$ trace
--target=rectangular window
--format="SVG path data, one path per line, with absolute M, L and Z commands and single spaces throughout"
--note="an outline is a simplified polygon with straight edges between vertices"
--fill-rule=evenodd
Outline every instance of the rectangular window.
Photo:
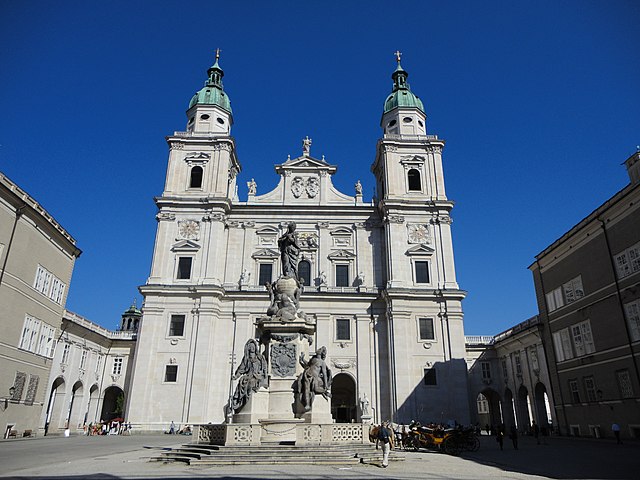
M 595 352 L 595 349 L 589 321 L 587 320 L 571 327 L 571 332 L 573 339 L 573 343 L 575 348 L 576 356 L 581 356 Z
M 349 287 L 349 265 L 335 265 L 336 282 L 336 286 L 343 287 Z
M 169 334 L 169 336 L 173 336 L 180 337 L 184 336 L 185 315 L 171 315 Z
M 65 343 L 64 345 L 62 357 L 61 362 L 63 364 L 68 364 L 70 355 L 70 349 L 71 347 L 69 343 Z
M 614 260 L 616 267 L 618 278 L 623 278 L 636 272 L 640 271 L 640 241 L 634 245 L 620 253 L 614 256 Z
M 435 340 L 433 318 L 419 318 L 419 330 L 420 340 Z
M 546 294 L 547 306 L 550 312 L 555 310 L 563 306 L 564 306 L 564 301 L 563 296 L 562 287 L 559 287 Z
M 570 359 L 574 357 L 573 352 L 571 345 L 571 338 L 568 327 L 553 333 L 553 338 L 556 356 L 556 360 L 559 362 Z
M 351 340 L 350 331 L 350 319 L 336 319 L 336 340 Z
M 37 352 L 40 329 L 41 321 L 33 317 L 26 315 L 23 327 L 19 348 L 25 350 L 35 353 Z
M 501 362 L 502 366 L 503 376 L 505 380 L 508 379 L 508 372 L 507 363 L 506 359 L 502 359 Z
M 114 359 L 112 373 L 114 375 L 120 375 L 122 372 L 123 362 L 123 358 L 119 357 L 115 358 Z
M 273 263 L 261 263 L 259 266 L 259 285 L 265 285 L 269 282 L 272 282 L 272 277 Z
M 49 298 L 58 304 L 62 304 L 63 299 L 66 286 L 61 280 L 54 276 L 53 275 L 52 280 L 51 289 L 49 293 Z
M 33 329 L 33 324 L 34 320 L 31 316 L 26 316 L 19 345 L 19 349 L 28 350 L 28 347 Z
M 574 379 L 573 380 L 569 380 L 569 387 L 571 395 L 572 401 L 575 405 L 580 403 L 580 397 L 578 387 L 578 381 Z
M 34 288 L 39 292 L 45 295 L 49 293 L 52 275 L 50 272 L 40 265 L 38 265 L 34 282 Z
M 516 375 L 518 376 L 522 376 L 522 368 L 521 361 L 520 352 L 516 352 L 514 355 L 514 359 L 516 370 Z
M 597 400 L 596 389 L 593 375 L 591 376 L 582 378 L 588 402 L 596 402 Z
M 621 370 L 616 372 L 617 381 L 622 398 L 633 398 L 634 394 L 631 378 L 630 374 L 628 370 Z
M 84 369 L 83 370 L 87 367 L 86 366 L 88 355 L 88 350 L 84 349 L 82 351 L 80 365 L 80 369 Z
M 98 354 L 96 365 L 95 373 L 98 374 L 103 373 L 101 372 L 102 366 L 103 356 L 102 354 Z
M 191 279 L 192 257 L 179 257 L 178 262 L 177 279 Z
M 583 291 L 581 276 L 579 276 L 564 284 L 563 283 L 563 288 L 567 304 L 579 300 L 584 297 L 584 289 Z
M 55 345 L 55 329 L 51 326 L 46 324 L 42 324 L 40 331 L 40 336 L 38 348 L 38 354 L 52 359 Z
M 415 261 L 415 282 L 418 284 L 429 284 L 429 276 L 428 261 Z
M 636 300 L 625 304 L 624 307 L 628 325 L 632 341 L 636 341 L 640 340 L 640 300 Z
M 164 381 L 167 382 L 176 382 L 177 380 L 177 376 L 178 366 L 176 365 L 166 365 L 165 370 L 165 374 Z
M 491 378 L 491 367 L 490 362 L 483 362 L 481 363 L 482 375 L 482 379 L 485 380 L 490 380 Z
M 435 367 L 430 368 L 424 369 L 424 385 L 437 385 L 437 380 L 436 371 Z

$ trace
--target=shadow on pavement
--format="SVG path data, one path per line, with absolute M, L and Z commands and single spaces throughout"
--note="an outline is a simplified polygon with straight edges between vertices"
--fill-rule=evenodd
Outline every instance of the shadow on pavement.
M 520 437 L 517 451 L 507 437 L 504 442 L 504 450 L 501 451 L 494 437 L 482 436 L 480 450 L 476 452 L 465 452 L 460 457 L 484 465 L 494 466 L 506 471 L 535 475 L 557 479 L 633 480 L 640 478 L 639 465 L 640 443 L 630 442 L 617 446 L 613 439 L 587 439 L 568 437 L 548 437 L 539 446 L 532 437 Z

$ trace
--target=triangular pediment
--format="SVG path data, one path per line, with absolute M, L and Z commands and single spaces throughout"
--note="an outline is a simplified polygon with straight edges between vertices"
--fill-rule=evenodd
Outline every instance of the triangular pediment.
M 329 165 L 326 161 L 307 156 L 303 156 L 294 159 L 290 159 L 283 163 L 275 167 L 277 172 L 282 174 L 285 171 L 290 171 L 294 172 L 299 171 L 304 172 L 321 171 L 325 171 L 331 175 L 335 173 L 338 168 L 334 165 Z
M 339 250 L 331 252 L 328 256 L 329 260 L 350 259 L 355 258 L 355 254 L 349 251 L 345 250 Z
M 406 255 L 411 256 L 428 256 L 432 255 L 435 251 L 434 249 L 426 245 L 422 244 L 411 248 L 406 251 Z
M 271 259 L 278 258 L 280 253 L 272 249 L 266 249 L 262 249 L 252 254 L 252 258 L 257 259 L 261 258 L 264 259 Z
M 194 241 L 184 239 L 186 240 L 181 240 L 177 242 L 172 246 L 171 250 L 174 252 L 194 252 L 200 249 L 200 245 Z

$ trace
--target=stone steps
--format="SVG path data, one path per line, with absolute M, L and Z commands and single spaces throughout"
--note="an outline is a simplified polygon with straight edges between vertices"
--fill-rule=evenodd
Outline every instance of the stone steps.
M 227 465 L 262 465 L 295 464 L 301 465 L 312 464 L 350 466 L 360 463 L 379 463 L 382 459 L 382 450 L 376 450 L 372 444 L 359 444 L 297 447 L 292 445 L 264 446 L 254 447 L 233 447 L 195 444 L 188 444 L 162 453 L 149 460 L 167 463 L 180 462 L 194 466 Z M 404 454 L 396 451 L 389 459 L 396 462 L 405 460 Z

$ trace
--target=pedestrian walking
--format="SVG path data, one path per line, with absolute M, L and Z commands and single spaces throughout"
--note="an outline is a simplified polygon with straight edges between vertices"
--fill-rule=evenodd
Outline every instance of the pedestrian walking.
M 504 431 L 502 427 L 497 427 L 496 432 L 496 440 L 500 447 L 500 450 L 503 450 L 504 435 Z
M 388 421 L 384 421 L 378 431 L 378 434 L 376 444 L 376 448 L 379 442 L 382 443 L 383 458 L 382 463 L 382 468 L 387 468 L 388 466 L 390 449 L 393 448 L 393 435 Z
M 517 429 L 515 425 L 512 425 L 510 430 L 510 434 L 509 436 L 512 441 L 514 449 L 518 451 L 518 434 Z
M 539 427 L 534 420 L 532 423 L 531 430 L 533 435 L 536 440 L 537 444 L 540 445 L 539 434 L 540 436 L 540 429 Z
M 173 435 L 173 434 L 177 433 L 175 431 L 175 425 L 173 421 L 171 421 L 169 432 L 169 434 Z
M 616 439 L 616 443 L 618 444 L 622 444 L 621 440 L 620 439 L 620 428 L 619 424 L 615 423 L 613 423 L 611 428 L 613 432 Z

